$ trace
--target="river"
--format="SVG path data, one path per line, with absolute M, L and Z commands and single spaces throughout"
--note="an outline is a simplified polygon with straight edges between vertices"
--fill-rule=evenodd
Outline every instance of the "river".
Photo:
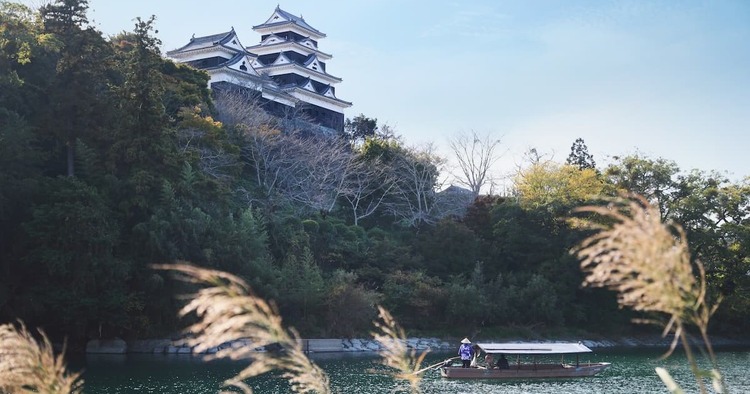
M 488 381 L 480 380 L 449 380 L 441 378 L 436 371 L 429 371 L 422 382 L 422 392 L 426 394 L 451 393 L 552 393 L 557 394 L 590 393 L 667 393 L 666 389 L 654 372 L 654 366 L 666 367 L 687 392 L 699 392 L 682 355 L 677 353 L 666 360 L 660 360 L 661 350 L 606 349 L 581 357 L 581 361 L 604 361 L 612 363 L 611 367 L 598 376 L 586 378 L 551 380 Z M 72 368 L 84 368 L 85 394 L 144 393 L 173 394 L 216 393 L 224 380 L 242 369 L 246 363 L 226 361 L 205 362 L 196 357 L 177 355 L 150 355 L 104 356 L 98 355 L 71 363 Z M 312 359 L 328 373 L 334 393 L 407 393 L 406 386 L 386 377 L 374 354 L 315 354 Z M 750 349 L 722 349 L 718 354 L 720 367 L 725 377 L 730 393 L 750 393 Z M 275 374 L 267 374 L 249 381 L 256 393 L 289 393 L 289 386 Z M 429 354 L 424 365 L 433 364 L 452 355 Z

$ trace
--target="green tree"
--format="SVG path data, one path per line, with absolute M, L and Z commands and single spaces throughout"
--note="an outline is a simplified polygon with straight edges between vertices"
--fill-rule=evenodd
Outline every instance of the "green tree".
M 26 302 L 22 304 L 23 316 L 29 316 L 29 321 L 48 326 L 48 332 L 68 335 L 75 341 L 98 334 L 101 330 L 105 335 L 120 334 L 129 326 L 128 311 L 123 306 L 127 303 L 128 295 L 125 285 L 130 277 L 130 268 L 127 262 L 118 258 L 115 253 L 119 245 L 119 223 L 98 190 L 74 178 L 57 178 L 49 181 L 44 187 L 50 192 L 44 201 L 33 208 L 33 218 L 22 226 L 28 235 L 28 253 L 23 259 L 26 286 L 23 290 Z
M 326 300 L 326 335 L 333 336 L 353 337 L 368 332 L 372 326 L 372 322 L 377 316 L 376 305 L 380 302 L 381 294 L 366 288 L 362 285 L 357 283 L 357 278 L 356 274 L 336 269 L 328 280 L 329 285 Z
M 719 173 L 706 173 L 694 170 L 687 174 L 676 176 L 677 189 L 670 203 L 670 219 L 681 224 L 686 231 L 694 258 L 702 262 L 707 272 L 710 296 L 715 297 L 723 296 L 725 299 L 715 322 L 723 330 L 737 329 L 744 326 L 742 319 L 750 314 L 748 291 L 750 284 L 746 274 L 750 268 L 750 226 L 747 221 L 750 217 L 750 187 L 747 180 L 734 184 Z
M 605 184 L 595 170 L 588 168 L 580 169 L 571 165 L 561 165 L 551 162 L 534 164 L 519 173 L 516 177 L 515 184 L 521 205 L 525 207 L 537 208 L 546 207 L 551 210 L 568 209 L 583 202 L 596 198 L 605 192 Z
M 480 255 L 479 247 L 480 243 L 478 237 L 463 223 L 450 219 L 443 219 L 433 226 L 425 229 L 417 238 L 414 248 L 417 253 L 423 257 L 431 274 L 439 277 L 444 280 L 454 275 L 468 274 L 472 270 Z
M 44 88 L 40 79 L 47 78 L 50 71 L 54 66 L 54 61 L 51 59 L 58 49 L 55 41 L 50 35 L 43 32 L 43 27 L 29 8 L 19 4 L 4 2 L 0 2 L 0 57 L 0 89 L 3 93 L 0 97 L 0 107 L 16 112 L 20 115 L 29 115 L 35 108 L 28 105 L 32 103 L 40 103 Z
M 108 166 L 117 177 L 125 182 L 123 208 L 127 209 L 130 223 L 136 223 L 149 213 L 149 201 L 157 201 L 159 192 L 164 180 L 175 180 L 182 166 L 182 161 L 177 152 L 177 146 L 170 130 L 169 119 L 166 115 L 162 98 L 164 91 L 164 78 L 160 71 L 162 61 L 158 47 L 160 41 L 151 35 L 154 29 L 154 17 L 146 21 L 137 17 L 131 47 L 122 47 L 117 54 L 121 61 L 121 72 L 124 77 L 122 85 L 117 91 L 119 102 L 120 119 L 110 151 Z
M 42 169 L 42 155 L 36 147 L 34 137 L 25 121 L 17 114 L 0 107 L 0 319 L 11 319 L 17 317 L 5 312 L 7 308 L 11 308 L 11 294 L 17 294 L 17 289 L 27 284 L 20 277 L 20 268 L 16 261 L 24 251 L 20 246 L 24 238 L 21 223 L 29 218 L 31 209 L 29 203 L 40 189 L 38 185 Z
M 377 135 L 378 131 L 377 118 L 368 118 L 363 113 L 351 119 L 347 118 L 344 125 L 344 133 L 347 139 L 354 143 L 362 142 Z
M 485 326 L 492 315 L 489 296 L 485 290 L 484 273 L 482 269 L 482 265 L 479 263 L 475 265 L 474 270 L 468 280 L 463 277 L 456 277 L 447 287 L 448 299 L 446 309 L 446 314 L 449 321 L 466 330 L 478 330 Z
M 316 332 L 322 323 L 319 318 L 322 314 L 326 293 L 326 285 L 321 271 L 308 249 L 302 256 L 289 255 L 283 263 L 280 272 L 278 287 L 279 296 L 278 301 L 284 316 L 289 318 L 300 331 L 320 335 L 320 332 Z
M 596 170 L 596 164 L 592 155 L 588 151 L 588 149 L 583 139 L 578 137 L 571 147 L 571 152 L 566 160 L 566 164 L 572 165 L 577 167 L 582 170 L 585 169 L 589 169 Z
M 650 202 L 658 207 L 663 219 L 669 217 L 670 213 L 669 205 L 673 194 L 677 188 L 675 177 L 680 170 L 675 162 L 661 158 L 652 159 L 635 154 L 623 157 L 618 157 L 616 162 L 607 167 L 604 174 L 608 181 L 620 191 L 632 192 L 646 197 Z
M 448 296 L 443 281 L 436 277 L 428 275 L 423 271 L 403 271 L 399 270 L 388 274 L 383 286 L 383 303 L 403 326 L 424 330 L 428 330 L 444 325 L 445 312 L 448 301 Z
M 45 108 L 49 111 L 41 117 L 43 133 L 54 137 L 56 142 L 64 145 L 66 154 L 66 168 L 65 173 L 69 176 L 75 176 L 75 145 L 78 138 L 97 138 L 106 133 L 108 124 L 104 116 L 110 112 L 106 110 L 111 104 L 106 72 L 111 56 L 110 47 L 98 31 L 88 25 L 86 14 L 88 7 L 88 0 L 58 0 L 39 9 L 44 25 L 44 32 L 51 35 L 57 41 L 59 50 L 55 68 L 49 71 L 53 73 L 47 96 L 48 103 Z
M 388 231 L 378 227 L 368 229 L 365 242 L 356 258 L 355 264 L 352 264 L 362 282 L 373 288 L 380 288 L 385 281 L 387 276 L 398 270 L 425 269 L 422 256 L 415 252 L 412 246 L 415 240 L 414 234 L 409 231 L 402 230 L 397 232 L 392 230 Z

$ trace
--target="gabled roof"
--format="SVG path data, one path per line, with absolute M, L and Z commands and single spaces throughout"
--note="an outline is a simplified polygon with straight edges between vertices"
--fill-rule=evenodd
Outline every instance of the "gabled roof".
M 187 44 L 181 47 L 167 52 L 168 54 L 181 51 L 197 49 L 209 47 L 216 45 L 220 45 L 227 42 L 231 40 L 232 36 L 237 36 L 233 28 L 228 32 L 220 33 L 206 36 L 198 37 L 193 36 Z
M 291 23 L 308 31 L 321 38 L 327 36 L 305 22 L 303 17 L 299 17 L 283 10 L 277 5 L 277 6 L 273 14 L 269 17 L 267 21 L 260 25 L 254 26 L 253 29 L 258 29 Z
M 325 67 L 322 62 L 319 61 L 316 55 L 317 54 L 311 54 L 303 64 L 305 67 L 318 71 L 325 73 Z
M 297 82 L 288 83 L 280 86 L 283 91 L 292 92 L 299 91 L 295 89 L 301 89 L 308 94 L 313 94 L 313 96 L 323 99 L 329 102 L 335 102 L 339 106 L 347 107 L 352 105 L 352 103 L 339 99 L 335 96 L 335 89 L 329 84 L 325 84 L 314 80 L 307 76 L 306 78 Z
M 272 65 L 278 65 L 294 63 L 294 62 L 289 59 L 282 51 L 278 56 L 271 64 Z
M 254 58 L 252 64 L 253 68 L 260 68 L 265 66 L 258 58 Z
M 268 35 L 265 39 L 261 41 L 260 46 L 262 46 L 276 44 L 288 41 L 288 40 L 284 38 L 272 33 L 272 34 Z
M 230 59 L 213 67 L 206 68 L 207 70 L 212 69 L 217 69 L 225 67 L 231 68 L 254 76 L 259 76 L 259 75 L 252 65 L 253 59 L 246 53 L 238 53 Z M 241 69 L 242 65 L 244 65 L 246 69 Z
M 327 97 L 336 98 L 337 98 L 335 95 L 335 88 L 329 84 L 319 93 Z
M 317 46 L 315 42 L 311 39 L 309 37 L 298 41 L 299 44 L 305 46 L 309 47 L 309 48 L 317 50 Z
M 230 51 L 248 53 L 240 42 L 233 27 L 230 31 L 206 36 L 197 37 L 193 36 L 187 44 L 179 48 L 167 52 L 168 57 L 176 54 L 219 46 L 226 48 Z
M 312 80 L 308 77 L 304 82 L 299 84 L 299 86 L 307 90 L 309 90 L 318 93 L 318 92 L 314 85 L 313 84 Z

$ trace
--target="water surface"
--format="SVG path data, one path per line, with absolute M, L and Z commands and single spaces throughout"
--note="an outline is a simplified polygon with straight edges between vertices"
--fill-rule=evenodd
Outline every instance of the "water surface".
M 698 392 L 683 355 L 676 354 L 666 360 L 659 360 L 662 350 L 600 350 L 591 355 L 581 356 L 581 361 L 601 361 L 613 363 L 611 367 L 598 376 L 585 378 L 565 379 L 501 381 L 477 380 L 449 380 L 441 378 L 437 371 L 429 371 L 422 382 L 422 392 L 426 394 L 451 393 L 539 393 L 562 394 L 597 393 L 667 393 L 666 389 L 654 372 L 654 366 L 666 367 L 687 392 Z M 209 362 L 187 355 L 151 355 L 103 356 L 87 356 L 85 361 L 74 362 L 72 367 L 84 367 L 85 394 L 134 393 L 183 394 L 200 393 L 216 393 L 221 386 L 221 382 L 239 372 L 247 363 L 220 360 Z M 354 354 L 314 354 L 312 359 L 328 373 L 334 393 L 390 393 L 407 392 L 405 385 L 394 381 L 384 374 L 376 356 L 362 353 Z M 750 349 L 727 349 L 718 352 L 720 365 L 731 393 L 750 393 Z M 276 374 L 267 374 L 249 381 L 256 393 L 290 393 L 288 384 Z M 453 354 L 429 354 L 424 366 L 435 363 Z

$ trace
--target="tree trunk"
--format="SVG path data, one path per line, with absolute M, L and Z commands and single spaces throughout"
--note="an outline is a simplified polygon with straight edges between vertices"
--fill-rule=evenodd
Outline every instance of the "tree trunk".
M 68 141 L 67 146 L 67 177 L 71 177 L 75 176 L 74 171 L 74 141 Z

